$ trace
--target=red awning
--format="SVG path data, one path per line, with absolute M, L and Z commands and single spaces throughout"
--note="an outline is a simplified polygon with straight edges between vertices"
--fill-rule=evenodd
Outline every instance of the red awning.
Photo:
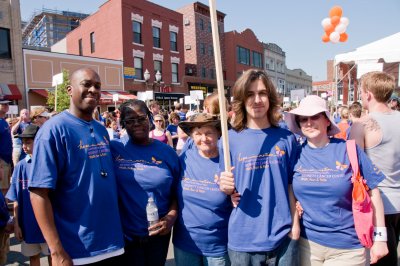
M 43 97 L 47 98 L 48 96 L 48 91 L 45 89 L 32 89 L 29 91 L 31 91 Z
M 0 99 L 7 100 L 22 100 L 22 96 L 19 89 L 17 85 L 13 84 L 10 84 L 0 83 Z
M 100 104 L 104 105 L 107 104 L 114 104 L 113 97 L 113 95 L 118 94 L 118 99 L 117 104 L 120 104 L 125 101 L 131 99 L 135 99 L 138 97 L 134 95 L 124 91 L 102 91 L 101 94 Z

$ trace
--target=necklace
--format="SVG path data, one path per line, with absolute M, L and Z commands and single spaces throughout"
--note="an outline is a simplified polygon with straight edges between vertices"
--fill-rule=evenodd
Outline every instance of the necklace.
M 107 171 L 103 168 L 102 160 L 101 156 L 99 156 L 100 164 L 100 173 L 101 177 L 106 178 L 108 175 Z M 96 139 L 95 136 L 93 127 L 91 125 L 90 129 L 90 132 L 91 136 L 93 139 L 97 147 L 98 144 Z

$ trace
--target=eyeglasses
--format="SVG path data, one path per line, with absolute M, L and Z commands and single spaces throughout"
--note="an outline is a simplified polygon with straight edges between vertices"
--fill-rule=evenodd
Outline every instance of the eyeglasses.
M 164 122 L 161 120 L 154 120 L 154 122 Z
M 308 122 L 309 118 L 312 121 L 316 121 L 321 118 L 322 115 L 323 117 L 323 114 L 321 113 L 317 114 L 316 115 L 307 117 L 303 116 L 298 116 L 297 121 L 300 123 L 304 123 Z
M 124 121 L 126 125 L 143 124 L 147 122 L 147 116 L 139 116 L 141 117 L 126 120 Z

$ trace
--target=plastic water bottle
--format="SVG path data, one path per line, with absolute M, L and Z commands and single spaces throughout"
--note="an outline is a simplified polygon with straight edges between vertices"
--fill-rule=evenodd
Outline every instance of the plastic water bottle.
M 159 222 L 158 208 L 157 207 L 154 201 L 154 197 L 152 193 L 149 193 L 148 202 L 146 206 L 146 212 L 147 216 L 148 224 L 149 227 Z

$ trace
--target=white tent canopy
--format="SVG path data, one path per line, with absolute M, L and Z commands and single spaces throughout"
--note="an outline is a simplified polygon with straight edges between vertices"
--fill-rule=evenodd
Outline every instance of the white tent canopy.
M 357 48 L 355 51 L 336 55 L 334 61 L 335 67 L 340 63 L 349 63 L 357 65 L 357 78 L 360 78 L 362 75 L 371 71 L 382 71 L 383 67 L 383 63 L 378 63 L 379 59 L 384 59 L 385 63 L 400 62 L 400 32 L 384 38 Z
M 396 62 L 400 62 L 400 32 L 396 33 L 387 37 L 365 45 L 358 48 L 355 51 L 336 55 L 335 58 L 335 65 L 341 63 L 349 63 L 362 64 L 369 63 L 369 64 L 378 62 L 378 60 L 382 58 L 387 63 Z

